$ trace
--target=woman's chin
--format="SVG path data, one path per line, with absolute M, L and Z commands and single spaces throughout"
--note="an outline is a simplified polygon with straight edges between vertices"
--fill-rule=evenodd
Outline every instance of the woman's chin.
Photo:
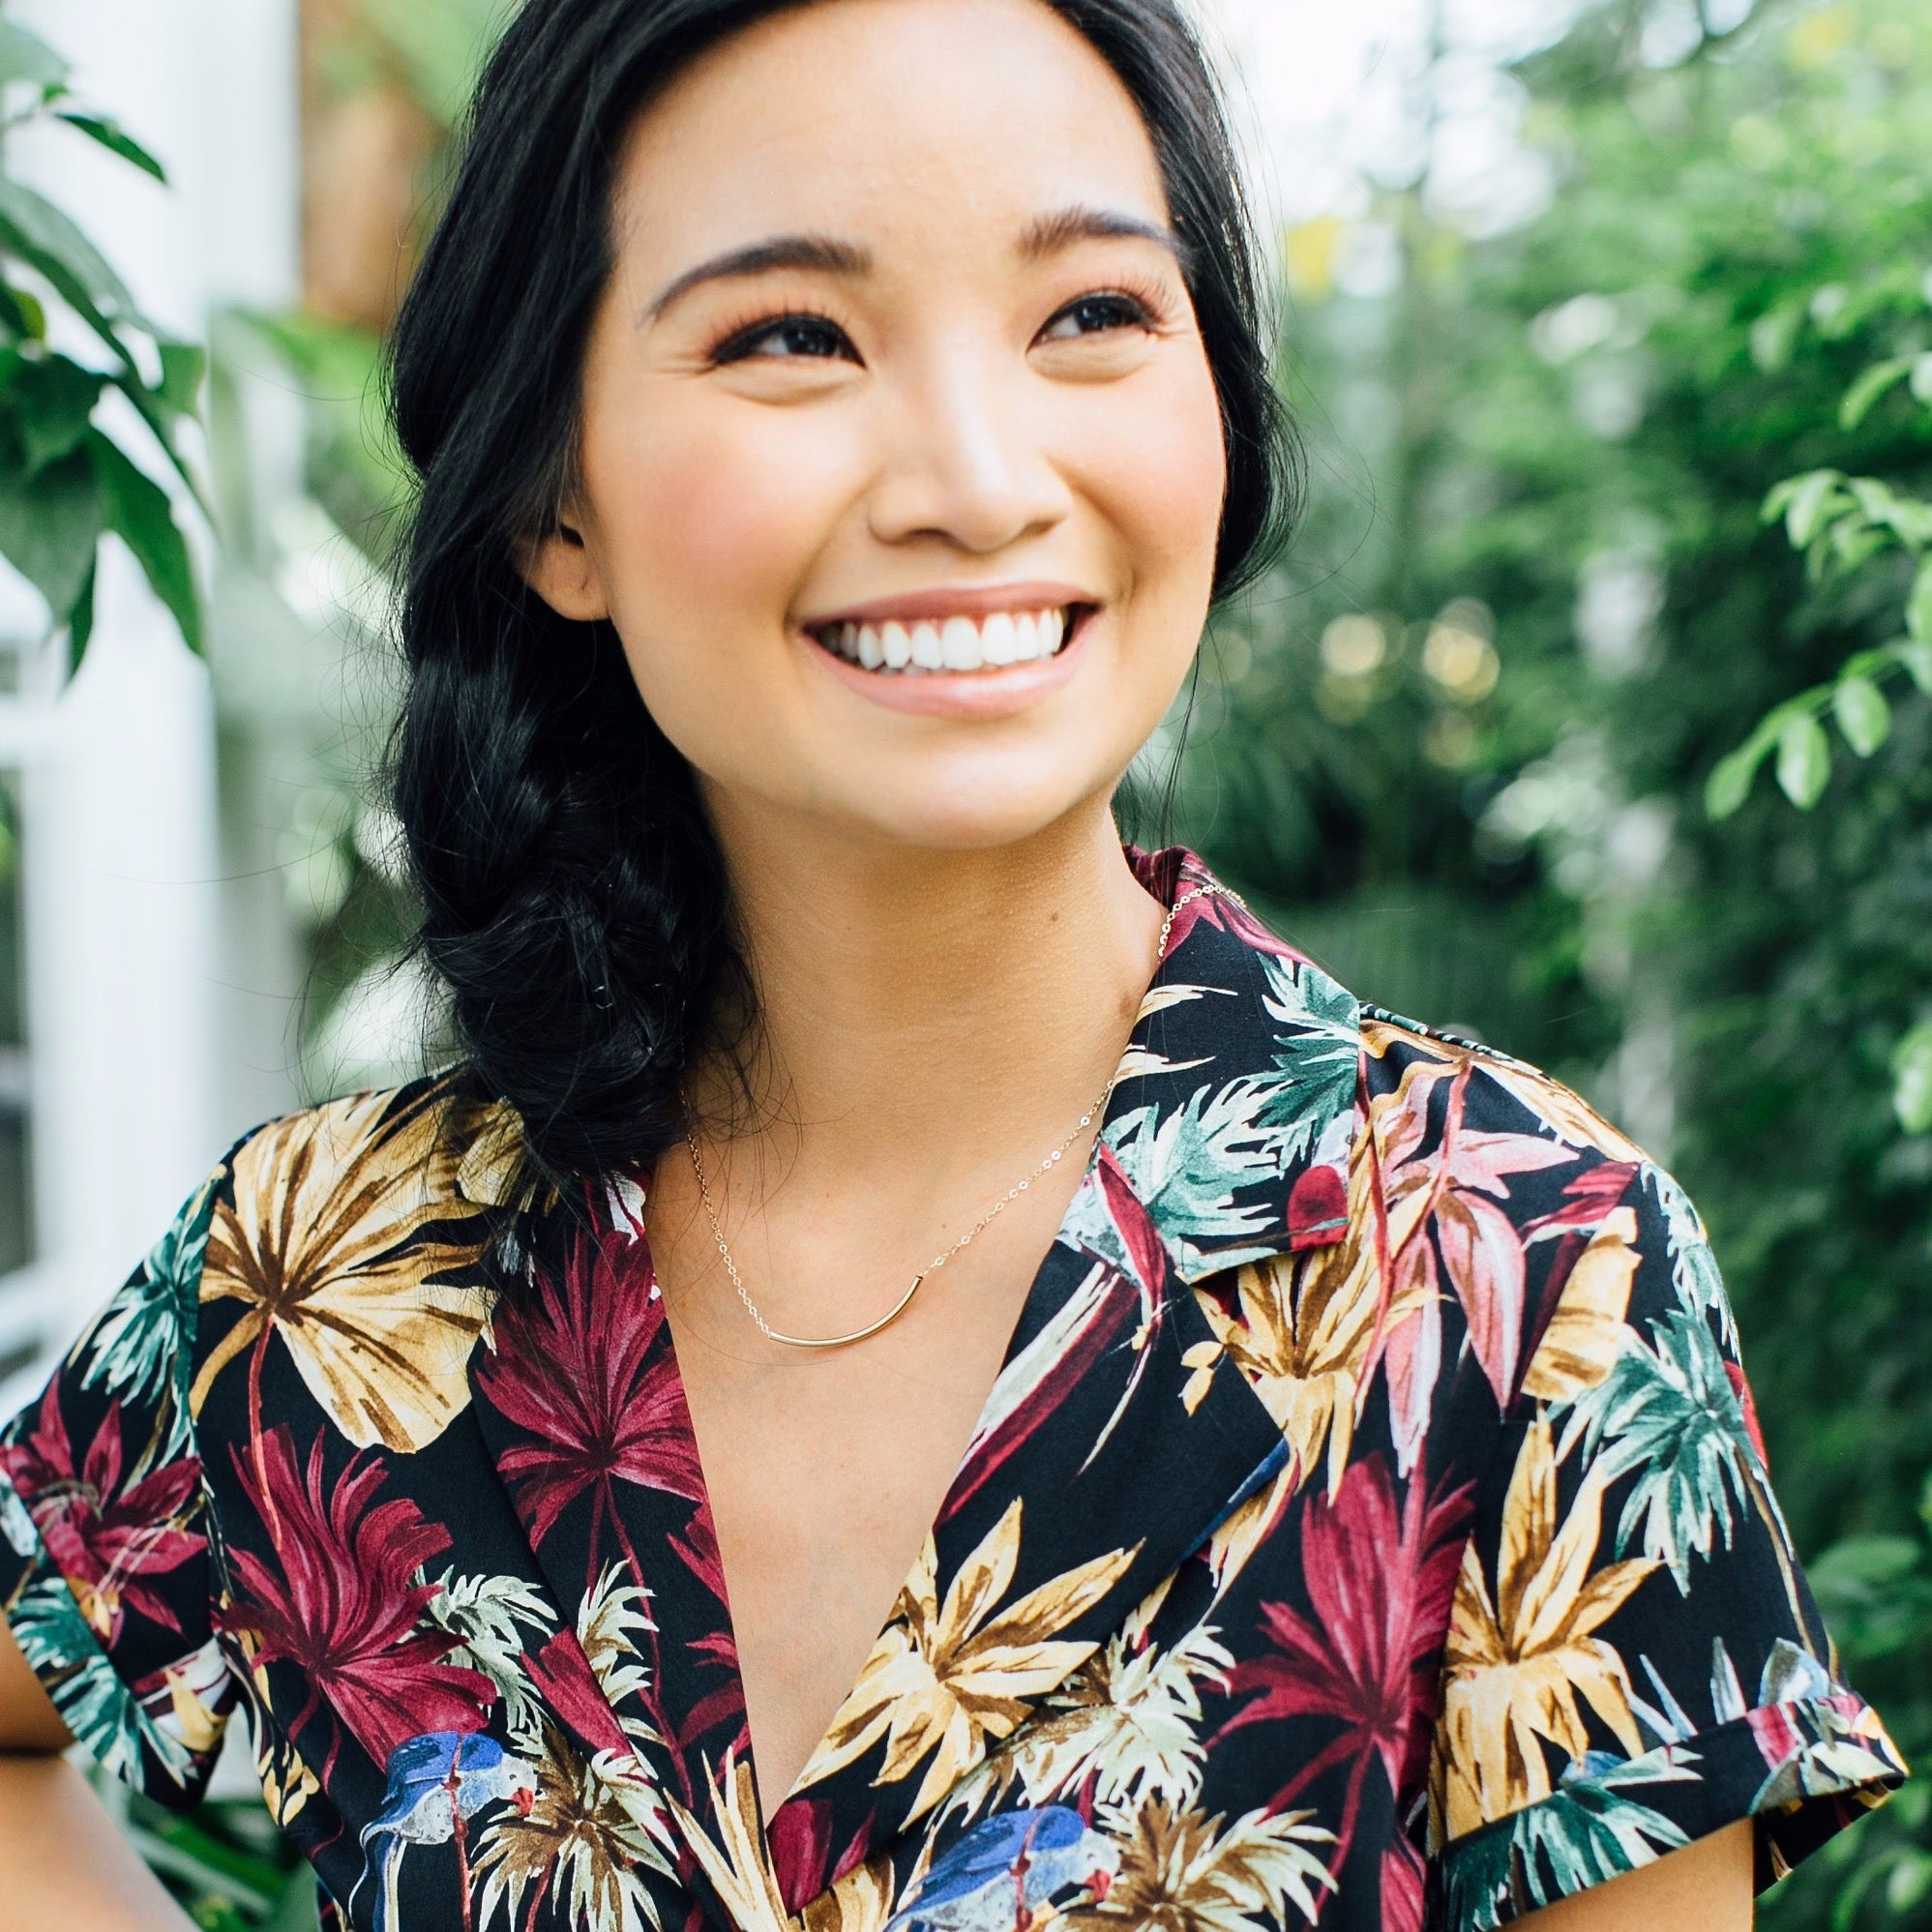
M 862 800 L 847 792 L 837 801 L 825 800 L 820 821 L 847 827 L 856 845 L 960 854 L 981 853 L 1024 846 L 1046 834 L 1092 802 L 1093 790 L 1074 783 L 1045 784 L 1038 775 L 1009 786 L 982 783 L 959 789 L 929 784 L 901 791 L 883 786 Z

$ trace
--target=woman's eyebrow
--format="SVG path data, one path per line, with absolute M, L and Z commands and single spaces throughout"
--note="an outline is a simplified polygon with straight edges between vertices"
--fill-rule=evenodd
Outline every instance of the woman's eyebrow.
M 1189 253 L 1183 240 L 1169 225 L 1122 211 L 1075 204 L 1035 218 L 1023 232 L 1017 248 L 1022 260 L 1037 260 L 1085 240 L 1129 238 L 1150 240 L 1168 251 L 1185 270 Z
M 813 270 L 850 277 L 866 275 L 874 264 L 871 252 L 860 245 L 832 236 L 805 233 L 771 237 L 710 257 L 674 277 L 639 313 L 639 325 L 654 319 L 676 299 L 697 285 L 715 280 L 750 277 L 781 270 Z M 1129 238 L 1150 240 L 1170 252 L 1184 270 L 1189 252 L 1170 226 L 1126 212 L 1075 205 L 1034 218 L 1022 233 L 1016 250 L 1022 260 L 1039 260 L 1084 240 Z
M 784 269 L 805 269 L 847 276 L 865 275 L 873 265 L 871 253 L 859 245 L 825 235 L 801 234 L 773 237 L 720 253 L 677 275 L 639 313 L 639 324 L 655 319 L 669 304 L 698 284 L 714 280 L 748 277 Z

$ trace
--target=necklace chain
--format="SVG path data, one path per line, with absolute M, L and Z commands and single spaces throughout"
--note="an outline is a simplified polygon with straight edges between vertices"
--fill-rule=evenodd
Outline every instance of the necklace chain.
M 1081 1134 L 1100 1115 L 1112 1091 L 1115 1080 L 1111 1076 L 1106 1088 L 1085 1111 L 1069 1134 L 1024 1177 L 1003 1193 L 960 1238 L 914 1275 L 895 1303 L 879 1319 L 848 1333 L 826 1337 L 799 1337 L 775 1329 L 757 1305 L 746 1287 L 724 1234 L 694 1130 L 688 1125 L 685 1140 L 712 1238 L 731 1285 L 754 1324 L 769 1341 L 791 1348 L 820 1350 L 845 1347 L 864 1340 L 879 1332 L 903 1315 L 926 1280 L 968 1246 L 1009 1205 L 1059 1163 Z M 1161 927 L 1155 957 L 1156 968 L 1164 961 L 1174 920 L 1183 907 L 1209 893 L 1220 893 L 1240 903 L 1238 896 L 1216 883 L 1196 886 L 1175 899 Z

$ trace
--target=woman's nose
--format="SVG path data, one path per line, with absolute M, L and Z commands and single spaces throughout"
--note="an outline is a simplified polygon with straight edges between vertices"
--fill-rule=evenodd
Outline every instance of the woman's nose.
M 876 540 L 895 545 L 931 537 L 977 554 L 993 554 L 1030 535 L 1041 534 L 1066 517 L 1071 493 L 1044 440 L 1048 415 L 1027 393 L 1028 378 L 1009 376 L 974 356 L 960 354 L 896 398 L 887 433 L 890 453 L 872 492 L 868 520 Z

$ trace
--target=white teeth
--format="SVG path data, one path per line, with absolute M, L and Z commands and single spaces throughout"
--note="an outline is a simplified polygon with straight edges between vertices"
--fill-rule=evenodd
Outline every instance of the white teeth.
M 977 620 L 960 614 L 943 620 L 885 621 L 879 624 L 834 623 L 817 633 L 828 649 L 870 671 L 971 671 L 1050 658 L 1059 650 L 1066 635 L 1069 614 L 1063 608 L 1033 611 L 995 611 Z
M 979 627 L 968 617 L 955 617 L 946 620 L 940 632 L 940 639 L 944 668 L 956 671 L 975 670 L 981 668 L 983 661 Z
M 980 649 L 984 662 L 989 665 L 1001 666 L 1013 663 L 1017 657 L 1017 630 L 1014 619 L 1009 614 L 1001 612 L 988 616 L 980 628 Z

